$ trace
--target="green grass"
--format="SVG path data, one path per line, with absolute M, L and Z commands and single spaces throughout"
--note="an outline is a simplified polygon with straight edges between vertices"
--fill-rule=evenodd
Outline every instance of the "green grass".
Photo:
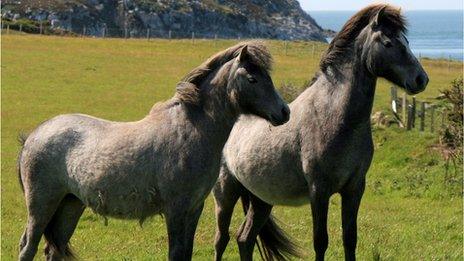
M 17 139 L 19 131 L 29 132 L 41 122 L 57 114 L 79 112 L 113 120 L 125 121 L 139 119 L 144 116 L 155 102 L 171 97 L 180 78 L 215 52 L 235 43 L 237 41 L 214 41 L 198 40 L 194 44 L 186 40 L 134 40 L 51 37 L 27 35 L 3 35 L 2 40 L 2 103 L 1 190 L 2 194 L 1 249 L 1 260 L 17 260 L 18 243 L 26 218 L 24 199 L 18 184 L 15 164 L 19 147 Z M 359 242 L 358 255 L 361 260 L 370 260 L 379 257 L 384 260 L 462 260 L 462 170 L 445 179 L 443 159 L 428 147 L 436 141 L 436 135 L 428 133 L 408 132 L 394 128 L 374 130 L 376 153 L 368 177 L 368 184 L 359 215 Z M 107 227 L 103 219 L 86 210 L 71 241 L 76 251 L 83 260 L 107 259 L 158 260 L 166 259 L 167 237 L 164 221 L 160 216 L 149 219 L 141 229 L 137 222 L 110 219 Z M 287 82 L 299 86 L 312 77 L 317 68 L 320 53 L 326 46 L 317 43 L 314 58 L 312 54 L 312 42 L 290 43 L 286 55 L 283 41 L 268 41 L 275 59 L 273 78 L 277 87 Z M 308 205 L 299 208 L 277 207 L 274 212 L 291 234 L 301 243 L 309 258 L 313 259 L 310 211 Z M 421 101 L 438 95 L 440 89 L 446 89 L 450 81 L 462 73 L 462 63 L 452 62 L 448 70 L 448 61 L 424 60 L 423 64 L 431 79 L 426 91 L 416 97 Z M 196 234 L 194 253 L 194 260 L 212 260 L 215 219 L 213 201 L 209 196 Z M 341 240 L 340 199 L 336 195 L 331 201 L 329 224 L 330 245 L 327 254 L 329 260 L 343 259 L 343 249 Z M 373 111 L 389 108 L 389 83 L 379 79 Z M 232 240 L 225 255 L 226 260 L 238 260 L 237 246 Z M 243 219 L 241 210 L 237 208 L 231 229 L 232 234 Z M 42 250 L 37 255 L 43 260 Z

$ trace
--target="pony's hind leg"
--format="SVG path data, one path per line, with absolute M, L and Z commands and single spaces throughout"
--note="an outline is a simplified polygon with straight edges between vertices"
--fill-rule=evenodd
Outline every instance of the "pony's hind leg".
M 61 202 L 53 217 L 47 226 L 44 233 L 46 241 L 46 245 L 45 254 L 48 260 L 57 260 L 68 259 L 74 257 L 68 244 L 71 237 L 85 208 L 85 205 L 78 198 L 71 194 L 67 194 Z
M 20 242 L 20 247 L 19 260 L 24 261 L 34 260 L 33 259 L 37 251 L 38 245 L 47 225 L 52 218 L 63 196 L 52 196 L 47 193 L 41 193 L 27 194 L 26 192 L 26 197 L 28 212 L 28 219 L 26 227 Z
M 243 188 L 241 184 L 228 172 L 227 167 L 223 165 L 218 181 L 213 189 L 213 193 L 215 201 L 215 212 L 217 225 L 214 246 L 215 244 L 215 260 L 220 261 L 230 239 L 229 232 L 229 228 L 234 208 L 235 205 L 239 198 Z
M 256 241 L 258 235 L 262 228 L 266 223 L 269 219 L 270 214 L 273 206 L 266 203 L 250 193 L 249 196 L 249 206 L 246 212 L 246 221 L 242 225 L 239 231 L 237 238 L 241 260 L 252 260 L 253 256 L 253 251 Z M 244 200 L 247 198 L 243 197 L 241 198 Z

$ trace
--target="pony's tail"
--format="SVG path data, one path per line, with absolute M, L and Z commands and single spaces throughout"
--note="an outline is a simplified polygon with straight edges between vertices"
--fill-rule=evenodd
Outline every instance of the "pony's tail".
M 20 150 L 17 160 L 17 168 L 19 183 L 22 191 L 24 192 L 24 187 L 21 176 L 21 172 L 20 163 L 24 146 L 25 143 L 28 137 L 29 136 L 23 133 L 20 133 L 18 137 L 18 142 L 19 142 L 21 147 Z
M 271 214 L 268 219 L 268 220 L 261 229 L 258 235 L 259 239 L 259 244 L 257 241 L 257 246 L 262 259 L 267 261 L 274 260 L 287 260 L 293 257 L 303 258 L 304 256 L 301 251 L 301 248 L 295 243 L 294 243 L 292 238 L 288 235 L 283 230 L 278 224 L 278 222 L 275 217 Z M 249 195 L 241 196 L 242 205 L 245 213 L 245 216 L 248 211 L 250 202 Z
M 262 228 L 259 233 L 259 237 L 260 241 L 263 251 L 260 251 L 261 257 L 265 260 L 284 260 L 288 259 L 293 256 L 299 258 L 303 258 L 304 256 L 301 252 L 301 248 L 295 243 L 294 243 L 292 238 L 288 235 L 285 232 L 278 224 L 276 218 L 271 214 L 268 219 L 266 223 Z
M 55 234 L 54 236 L 53 228 L 56 222 L 53 217 L 52 219 L 47 226 L 44 231 L 44 235 L 46 242 L 46 246 L 45 253 L 47 254 L 51 252 L 52 251 L 59 254 L 61 258 L 61 259 L 68 260 L 77 260 L 76 256 L 68 243 L 62 247 L 61 247 L 57 244 L 57 240 Z

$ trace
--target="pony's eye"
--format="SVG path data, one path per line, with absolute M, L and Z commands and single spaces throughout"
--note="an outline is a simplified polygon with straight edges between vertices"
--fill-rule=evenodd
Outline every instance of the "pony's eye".
M 387 40 L 383 42 L 384 46 L 388 48 L 392 47 L 392 44 L 390 40 Z
M 248 81 L 251 83 L 255 83 L 258 81 L 256 79 L 252 77 L 248 77 Z

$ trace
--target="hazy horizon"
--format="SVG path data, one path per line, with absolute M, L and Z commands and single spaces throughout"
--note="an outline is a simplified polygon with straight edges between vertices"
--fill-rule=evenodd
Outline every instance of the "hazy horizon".
M 303 8 L 304 11 L 309 12 L 313 11 L 318 12 L 356 12 L 360 10 L 361 9 L 339 9 L 335 10 L 327 9 L 310 9 L 312 10 L 305 9 Z M 462 11 L 464 10 L 458 9 L 406 9 L 403 11 Z M 464 14 L 463 15 L 464 17 Z
M 402 8 L 407 11 L 424 10 L 428 11 L 433 10 L 463 10 L 463 4 L 461 0 L 444 0 L 438 1 L 422 0 L 403 0 L 383 1 L 361 0 L 345 1 L 347 0 L 333 0 L 327 1 L 321 0 L 317 1 L 311 0 L 298 0 L 303 10 L 308 11 L 353 11 L 358 10 L 370 4 L 377 3 L 388 3 Z

